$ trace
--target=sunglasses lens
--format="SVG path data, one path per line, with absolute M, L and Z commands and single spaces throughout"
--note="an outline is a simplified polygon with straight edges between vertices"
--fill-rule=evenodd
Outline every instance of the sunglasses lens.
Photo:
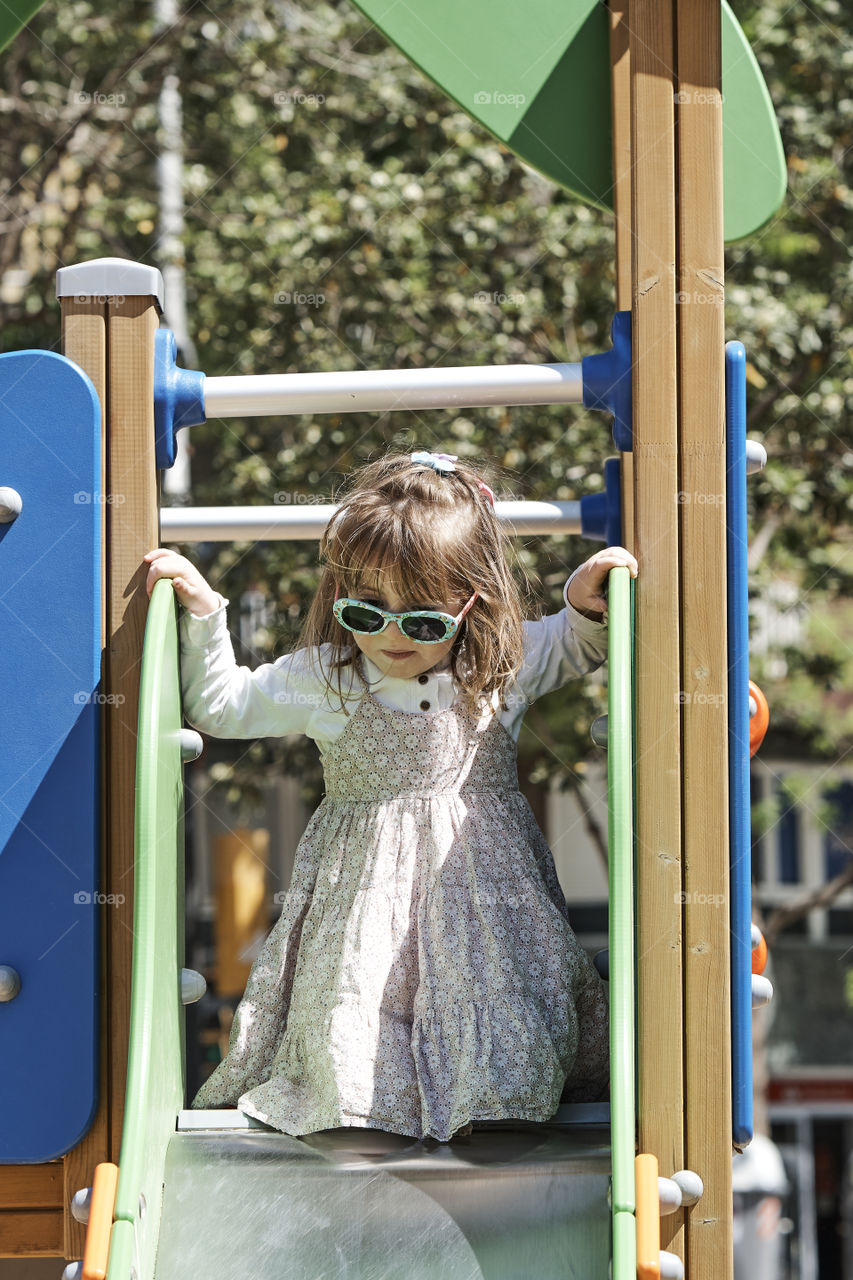
M 448 626 L 442 619 L 434 617 L 411 616 L 404 619 L 402 623 L 402 629 L 405 635 L 416 641 L 423 642 L 437 642 L 446 639 L 448 632 Z
M 340 618 L 344 626 L 355 632 L 370 634 L 381 630 L 383 622 L 381 614 L 367 605 L 347 605 L 341 611 Z

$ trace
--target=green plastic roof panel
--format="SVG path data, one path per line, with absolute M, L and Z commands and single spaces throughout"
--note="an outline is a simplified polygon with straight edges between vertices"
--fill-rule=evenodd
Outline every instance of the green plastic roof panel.
M 535 5 L 522 5 L 514 0 L 430 0 L 427 6 L 399 0 L 357 0 L 357 7 L 433 81 L 521 159 L 586 202 L 612 209 L 608 10 L 597 0 L 536 0 Z M 779 208 L 786 191 L 786 166 L 774 110 L 758 65 L 734 14 L 723 0 L 722 17 L 725 239 L 729 242 L 747 236 L 764 224 Z
M 6 0 L 0 7 L 0 50 L 4 49 L 42 6 L 43 0 Z

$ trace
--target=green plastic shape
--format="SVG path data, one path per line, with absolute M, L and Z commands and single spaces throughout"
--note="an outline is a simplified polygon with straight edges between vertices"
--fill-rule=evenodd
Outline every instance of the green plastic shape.
M 613 1220 L 613 1280 L 633 1280 L 636 1274 L 635 1175 L 635 1032 L 633 840 L 632 645 L 631 583 L 627 568 L 616 568 L 609 573 L 608 682 L 608 766 L 609 968 L 612 1180 L 611 1201 Z
M 159 1228 L 166 1149 L 184 1100 L 184 1021 L 180 987 L 184 948 L 184 846 L 181 729 L 182 720 L 176 604 L 171 581 L 161 580 L 154 587 L 146 622 L 141 671 L 136 778 L 134 916 L 129 1057 L 119 1176 L 107 1280 L 128 1280 L 128 1253 L 138 1280 L 153 1280 Z
M 0 50 L 4 49 L 42 6 L 43 0 L 7 0 L 6 4 L 0 5 Z
M 597 0 L 538 0 L 534 7 L 511 0 L 430 0 L 428 5 L 400 4 L 398 0 L 356 0 L 357 7 L 416 65 L 446 93 L 525 162 L 588 203 L 612 210 L 612 175 L 609 32 L 607 8 Z M 773 106 L 759 67 L 729 4 L 722 0 L 724 175 L 724 234 L 728 243 L 751 234 L 775 214 L 785 197 L 786 166 Z

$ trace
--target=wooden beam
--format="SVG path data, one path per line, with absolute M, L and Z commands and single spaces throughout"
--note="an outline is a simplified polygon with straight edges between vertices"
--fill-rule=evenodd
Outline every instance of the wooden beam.
M 687 1167 L 701 1174 L 705 1189 L 700 1203 L 687 1216 L 687 1267 L 691 1280 L 730 1280 L 733 1273 L 732 1246 L 728 790 L 724 342 L 724 277 L 720 4 L 716 0 L 677 0 L 677 111 L 678 265 L 680 532 L 683 698 L 682 704 L 685 1020 L 685 1150 Z
M 109 973 L 107 947 L 102 943 L 100 950 L 99 1075 L 99 1098 L 94 1120 L 87 1134 L 64 1158 L 64 1256 L 69 1259 L 82 1258 L 86 1227 L 78 1222 L 70 1214 L 70 1201 L 78 1190 L 91 1186 L 96 1165 L 110 1158 L 109 1145 L 110 1084 L 109 1071 Z M 101 407 L 101 494 L 106 493 L 107 418 L 106 345 L 106 310 L 103 301 L 81 301 L 74 297 L 61 298 L 62 319 L 62 352 L 86 373 L 94 385 Z M 109 880 L 108 843 L 105 821 L 105 801 L 107 782 L 107 754 L 102 714 L 101 739 L 101 838 L 100 885 L 107 885 Z M 101 503 L 101 688 L 105 687 L 104 653 L 106 632 L 106 564 L 105 517 L 106 505 Z M 109 906 L 99 906 L 101 940 L 106 938 Z
M 154 335 L 159 324 L 156 300 L 151 297 L 120 296 L 110 299 L 107 312 L 108 383 L 107 530 L 107 585 L 106 738 L 108 755 L 107 824 L 110 865 L 109 891 L 116 896 L 116 904 L 108 907 L 107 936 L 110 971 L 110 1159 L 119 1162 L 124 1107 L 130 1010 L 133 922 L 134 806 L 139 685 L 144 629 L 148 603 L 141 557 L 159 543 L 159 500 L 155 454 L 153 403 L 153 369 Z
M 674 110 L 675 0 L 631 0 L 629 47 L 631 91 L 631 129 L 634 470 L 634 549 L 640 566 L 636 592 L 636 735 L 638 967 L 638 1121 L 640 1150 L 657 1156 L 662 1177 L 684 1168 L 683 1132 L 681 911 L 680 658 L 678 587 L 677 359 L 675 281 L 676 219 Z M 662 1218 L 662 1246 L 683 1257 L 683 1214 Z

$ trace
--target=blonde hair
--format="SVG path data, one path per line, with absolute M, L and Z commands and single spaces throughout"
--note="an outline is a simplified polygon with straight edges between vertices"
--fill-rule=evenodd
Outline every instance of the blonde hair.
M 524 606 L 521 593 L 510 568 L 511 544 L 500 525 L 488 496 L 478 487 L 479 473 L 459 460 L 454 472 L 440 474 L 425 464 L 411 462 L 409 455 L 391 453 L 358 469 L 337 496 L 340 505 L 327 526 L 320 543 L 321 580 L 296 646 L 309 650 L 311 664 L 321 644 L 332 645 L 330 670 L 321 672 L 331 693 L 331 673 L 337 672 L 337 692 L 345 712 L 340 676 L 349 667 L 368 685 L 360 649 L 332 614 L 336 592 L 358 598 L 367 575 L 383 574 L 383 583 L 404 599 L 427 599 L 449 603 L 456 596 L 466 601 L 476 590 L 479 596 L 461 623 L 450 652 L 451 670 L 470 709 L 476 712 L 484 698 L 491 702 L 497 692 L 501 707 L 522 663 Z

